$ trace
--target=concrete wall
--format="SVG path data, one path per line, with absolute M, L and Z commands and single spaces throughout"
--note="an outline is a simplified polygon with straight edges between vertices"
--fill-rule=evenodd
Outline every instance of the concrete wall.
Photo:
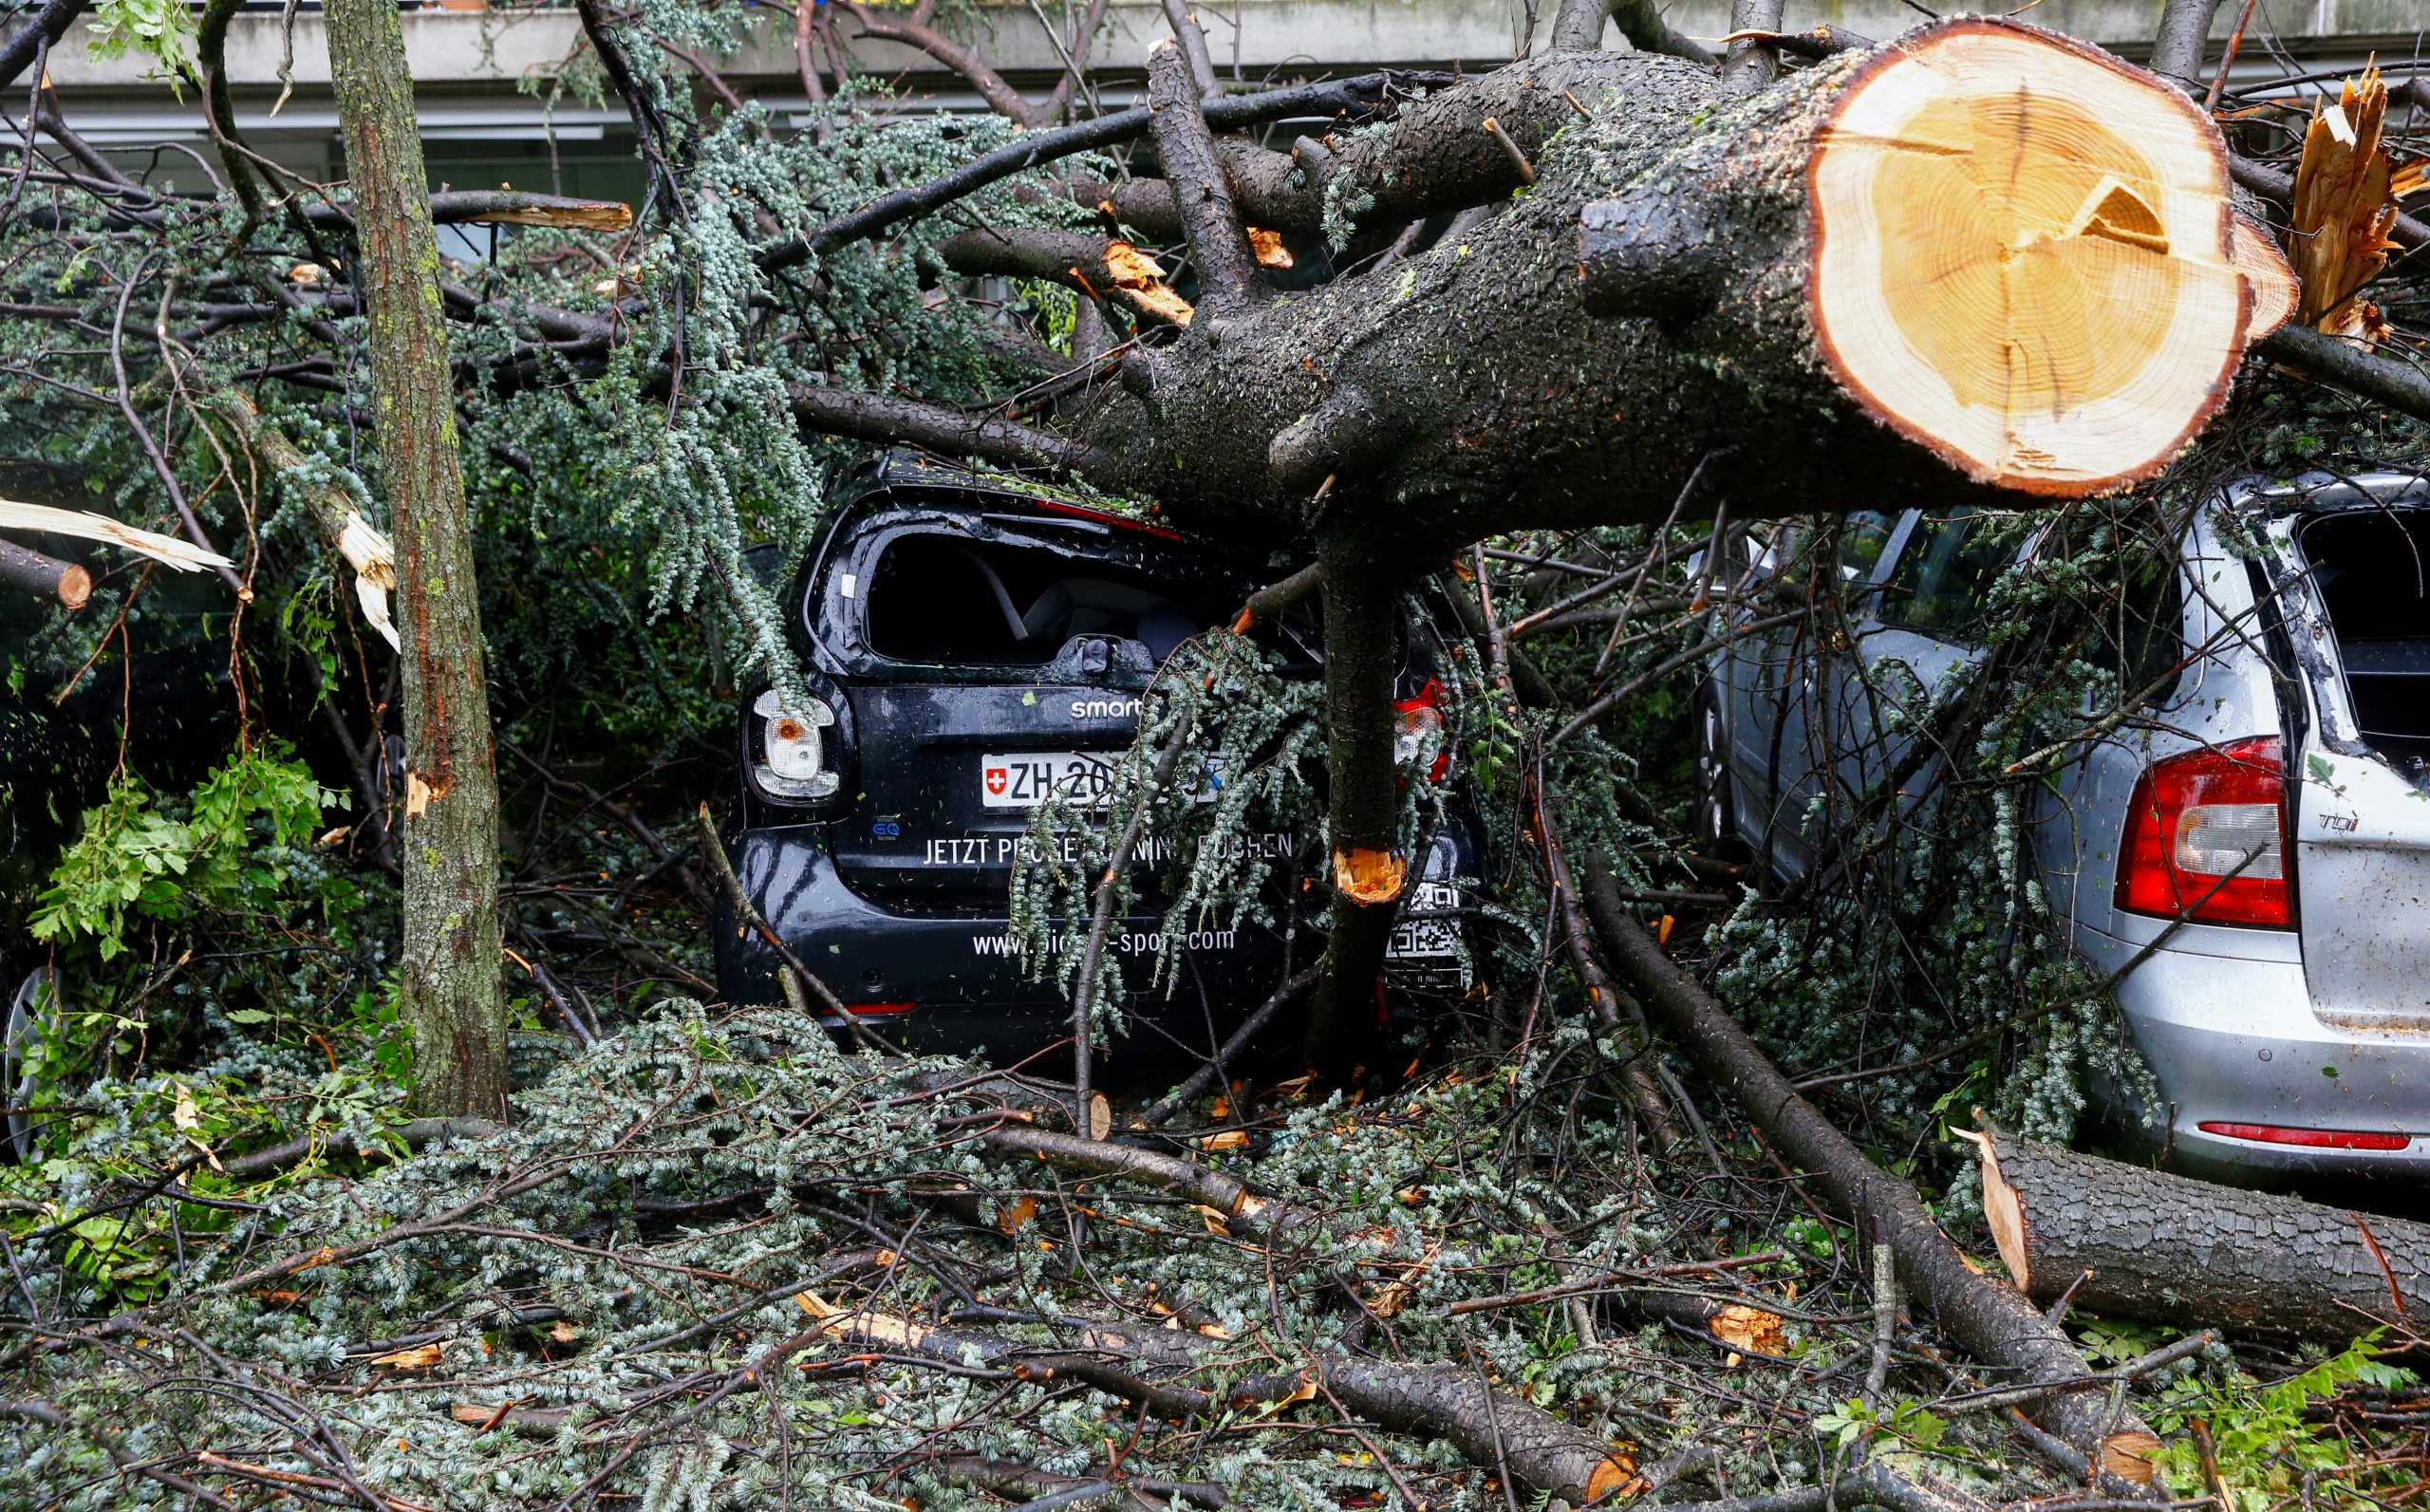
M 1254 80 L 1392 64 L 1486 69 L 1542 42 L 1555 0 L 1542 0 L 1535 40 L 1523 37 L 1518 5 L 1450 0 L 1229 0 L 1202 9 L 1220 72 Z M 580 25 L 568 9 L 412 10 L 402 17 L 426 133 L 438 140 L 532 140 L 551 128 L 563 142 L 619 133 L 622 111 L 566 105 L 551 112 L 515 84 L 552 72 L 579 51 Z M 241 13 L 233 23 L 228 52 L 241 124 L 257 136 L 299 143 L 333 131 L 324 18 L 310 11 L 295 19 L 293 95 L 273 119 L 282 45 L 279 12 L 273 8 Z M 140 60 L 97 63 L 79 46 L 55 53 L 49 68 L 73 119 L 103 141 L 200 136 L 199 116 L 159 84 L 144 82 Z M 2430 24 L 2430 0 L 2274 0 L 2283 50 L 2311 66 L 2357 66 L 2374 49 L 2383 58 L 2415 55 L 2420 28 Z M 2161 0 L 2042 0 L 2029 18 L 2136 57 L 2145 52 Z M 1094 83 L 1105 98 L 1126 103 L 1135 92 L 1147 47 L 1166 32 L 1160 3 L 1114 3 L 1094 58 Z M 1018 83 L 1043 84 L 1060 69 L 1059 54 L 1033 10 L 1024 4 L 1002 6 L 981 50 Z M 770 34 L 729 65 L 736 87 L 779 109 L 803 103 L 791 55 L 789 21 L 772 9 Z M 945 105 L 976 103 L 959 81 L 912 48 L 864 40 L 850 45 L 859 65 Z M 1896 35 L 1918 19 L 1900 0 L 1829 0 L 1790 5 L 1793 25 L 1826 21 L 1877 38 Z M 1710 38 L 1728 30 L 1729 0 L 1678 0 L 1668 13 L 1686 34 Z M 2256 82 L 2286 67 L 2256 45 L 2238 62 L 2239 80 Z M 2222 6 L 2221 36 L 2238 7 Z

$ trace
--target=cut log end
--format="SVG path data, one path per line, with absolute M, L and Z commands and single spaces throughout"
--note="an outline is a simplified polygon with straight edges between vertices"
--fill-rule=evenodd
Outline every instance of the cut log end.
M 1336 888 L 1355 904 L 1370 905 L 1390 904 L 1398 898 L 1406 882 L 1407 859 L 1385 849 L 1352 849 L 1334 852 L 1334 877 Z
M 1707 1326 L 1711 1334 L 1733 1350 L 1777 1356 L 1786 1354 L 1788 1345 L 1783 1317 L 1778 1314 L 1744 1304 L 1732 1303 L 1724 1306 L 1710 1317 Z
M 69 564 L 59 573 L 55 590 L 62 607 L 70 611 L 80 610 L 89 601 L 93 587 L 92 579 L 88 570 L 80 565 Z
M 1590 1504 L 1601 1502 L 1608 1498 L 1622 1502 L 1636 1494 L 1644 1485 L 1632 1460 L 1624 1456 L 1617 1455 L 1599 1461 L 1591 1471 L 1582 1489 L 1585 1501 Z
M 2032 493 L 2077 497 L 2118 488 L 2158 472 L 2220 404 L 2244 345 L 2253 296 L 2233 252 L 2226 154 L 2215 128 L 2184 96 L 2152 76 L 2060 35 L 2012 22 L 1967 18 L 1922 28 L 1852 72 L 1807 163 L 1813 251 L 1808 298 L 1824 363 L 1872 415 L 1984 483 Z
M 2135 1485 L 2149 1485 L 2155 1481 L 2156 1458 L 2162 1447 L 2160 1439 L 2146 1431 L 2136 1430 L 2113 1434 L 2102 1442 L 2099 1458 L 2102 1469 Z

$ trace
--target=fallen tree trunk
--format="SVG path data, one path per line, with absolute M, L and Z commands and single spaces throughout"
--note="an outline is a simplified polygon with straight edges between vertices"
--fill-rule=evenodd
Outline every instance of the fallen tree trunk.
M 1983 1181 L 1983 1207 L 2006 1268 L 2021 1291 L 2046 1303 L 2073 1289 L 2075 1306 L 2088 1312 L 2193 1327 L 2210 1325 L 2328 1342 L 2349 1339 L 2383 1323 L 2412 1333 L 2430 1317 L 2430 1224 L 2330 1207 L 2288 1196 L 2235 1189 L 2029 1142 L 1990 1129 L 1975 1135 Z
M 1974 1271 L 1932 1218 L 1908 1180 L 1883 1171 L 1798 1092 L 1763 1052 L 1704 990 L 1675 965 L 1627 912 L 1609 870 L 1598 867 L 1587 883 L 1591 915 L 1615 969 L 1636 988 L 1649 1013 L 1704 1076 L 1731 1094 L 1784 1157 L 1809 1174 L 1818 1189 L 1866 1233 L 1878 1226 L 1895 1257 L 1900 1280 L 1979 1362 L 2018 1373 L 2017 1385 L 2074 1379 L 2086 1375 L 2084 1360 L 2063 1331 L 2016 1291 Z M 2074 1391 L 2053 1393 L 2034 1409 L 2046 1427 L 2104 1469 L 2136 1484 L 2149 1484 L 2159 1441 L 2130 1410 L 2114 1413 L 2101 1392 Z
M 2101 493 L 2155 474 L 2215 411 L 2244 348 L 2252 295 L 2236 265 L 2226 154 L 2214 127 L 2181 93 L 2098 50 L 2028 26 L 1972 19 L 1935 24 L 1874 52 L 1832 58 L 1741 103 L 1722 101 L 1710 73 L 1673 59 L 1634 54 L 1531 59 L 1427 102 L 1386 133 L 1299 156 L 1229 154 L 1221 166 L 1247 224 L 1405 214 L 1493 191 L 1502 209 L 1424 255 L 1192 326 L 1176 345 L 1125 359 L 1125 396 L 1089 414 L 1062 442 L 1067 464 L 1112 488 L 1152 494 L 1177 514 L 1233 529 L 1260 519 L 1302 533 L 1380 532 L 1416 559 L 1498 531 L 1660 519 L 1698 458 L 1795 427 L 1797 444 L 1766 444 L 1766 501 L 1796 511 L 1864 476 L 1869 497 L 1951 497 L 1966 485 L 2058 496 Z M 1536 178 L 1513 197 L 1520 167 L 1470 107 L 1486 100 Z M 914 431 L 929 417 L 893 405 L 845 429 Z M 1212 185 L 1177 178 L 1158 187 L 1167 201 L 1198 202 Z M 1005 459 L 1037 458 L 1038 438 L 1006 435 Z

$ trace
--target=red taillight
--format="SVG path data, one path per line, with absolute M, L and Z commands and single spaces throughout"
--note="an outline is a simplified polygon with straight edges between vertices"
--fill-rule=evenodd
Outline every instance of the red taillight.
M 1414 761 L 1430 738 L 1437 750 L 1428 773 L 1430 782 L 1440 783 L 1447 775 L 1450 762 L 1447 721 L 1442 705 L 1442 689 L 1438 681 L 1430 679 L 1413 698 L 1395 701 L 1394 763 L 1404 767 Z
M 905 1001 L 845 1003 L 846 1011 L 856 1017 L 894 1016 L 914 1011 L 918 1006 L 915 1002 Z
M 2206 1120 L 2197 1126 L 2205 1132 L 2252 1142 L 2308 1148 L 2383 1151 L 2402 1150 L 2408 1147 L 2411 1137 L 2403 1133 L 2371 1132 L 2294 1128 Z
M 1049 498 L 1037 498 L 1031 501 L 1035 507 L 1047 512 L 1088 520 L 1175 542 L 1182 542 L 1187 539 L 1183 533 L 1168 528 L 1149 523 L 1131 516 L 1083 507 Z
M 2293 923 L 2287 876 L 2287 845 L 2281 741 L 2265 736 L 2177 756 L 2154 764 L 2137 783 L 2120 858 L 2115 905 L 2127 912 L 2223 924 L 2288 928 Z

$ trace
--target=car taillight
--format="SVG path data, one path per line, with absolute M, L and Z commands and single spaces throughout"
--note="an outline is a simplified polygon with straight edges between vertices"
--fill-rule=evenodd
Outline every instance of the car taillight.
M 1188 538 L 1180 532 L 1148 522 L 1130 515 L 1087 508 L 1058 500 L 1041 497 L 1032 500 L 1035 507 L 1042 511 L 1101 524 L 1174 542 L 1185 542 Z
M 2310 1129 L 2205 1120 L 2197 1126 L 2205 1132 L 2247 1141 L 2306 1148 L 2385 1151 L 2402 1150 L 2408 1147 L 2411 1137 L 2403 1133 Z
M 2261 737 L 2183 754 L 2153 764 L 2138 781 L 2122 848 L 2116 891 L 2117 907 L 2133 913 L 2232 924 L 2290 927 L 2293 915 L 2286 870 L 2287 848 L 2282 748 L 2278 737 Z
M 1445 779 L 1450 761 L 1447 722 L 1442 706 L 1442 689 L 1439 681 L 1430 679 L 1413 698 L 1396 700 L 1393 755 L 1395 765 L 1410 768 L 1430 746 L 1435 753 L 1428 772 L 1429 781 L 1438 783 Z
M 759 757 L 751 764 L 754 780 L 766 795 L 780 800 L 817 800 L 836 793 L 841 779 L 830 767 L 823 732 L 837 724 L 833 709 L 822 700 L 810 696 L 789 709 L 775 689 L 762 692 L 753 706 L 760 727 Z

